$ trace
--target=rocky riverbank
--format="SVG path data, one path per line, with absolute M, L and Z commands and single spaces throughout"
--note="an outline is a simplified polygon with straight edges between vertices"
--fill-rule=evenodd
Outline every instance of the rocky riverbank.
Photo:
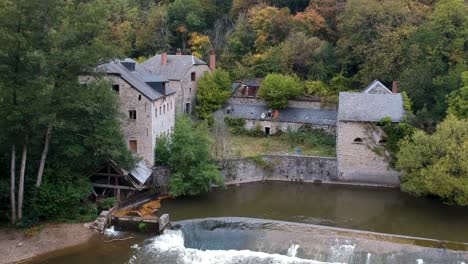
M 57 225 L 48 224 L 37 234 L 31 237 L 26 236 L 24 231 L 15 229 L 4 228 L 0 229 L 0 264 L 7 263 L 13 263 L 23 261 L 57 250 L 79 245 L 85 243 L 98 234 L 83 226 L 83 224 L 55 224 Z

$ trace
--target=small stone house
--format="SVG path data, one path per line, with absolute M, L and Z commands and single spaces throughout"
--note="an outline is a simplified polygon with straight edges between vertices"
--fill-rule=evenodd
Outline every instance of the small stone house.
M 166 53 L 161 53 L 163 54 L 156 55 L 142 63 L 141 66 L 151 73 L 164 76 L 169 80 L 170 86 L 176 93 L 176 109 L 177 113 L 192 113 L 196 102 L 197 84 L 198 80 L 207 72 L 215 68 L 215 54 L 210 54 L 210 67 L 203 61 L 191 55 L 182 55 L 178 53 L 175 55 L 169 55 Z
M 263 78 L 257 78 L 253 79 L 234 82 L 232 85 L 232 96 L 235 97 L 257 97 L 258 92 L 263 81 Z
M 389 167 L 388 161 L 372 149 L 372 146 L 384 144 L 383 138 L 384 134 L 382 129 L 375 124 L 383 118 L 388 117 L 395 123 L 401 122 L 404 116 L 403 101 L 401 94 L 397 93 L 396 84 L 394 82 L 393 92 L 388 89 L 377 81 L 372 84 L 361 93 L 341 92 L 339 96 L 339 101 L 337 123 L 337 149 L 338 175 L 341 180 L 345 181 L 375 184 L 399 185 L 399 173 Z
M 245 129 L 249 130 L 253 130 L 258 127 L 267 135 L 272 135 L 281 132 L 286 132 L 290 130 L 294 131 L 306 125 L 311 128 L 322 129 L 328 133 L 333 135 L 335 134 L 336 118 L 337 114 L 335 110 L 293 107 L 289 107 L 285 109 L 277 110 L 270 110 L 266 105 L 252 104 L 234 104 L 228 103 L 224 109 L 224 114 L 236 118 L 241 118 L 245 120 Z
M 99 73 L 103 73 L 105 78 L 111 82 L 113 91 L 119 95 L 120 109 L 124 117 L 122 125 L 123 130 L 126 141 L 130 150 L 139 157 L 143 158 L 146 164 L 151 167 L 154 165 L 154 151 L 157 137 L 170 134 L 174 128 L 176 103 L 175 98 L 175 91 L 170 86 L 169 80 L 164 76 L 153 74 L 131 59 L 126 59 L 122 61 L 116 60 L 100 65 L 95 69 Z M 94 77 L 86 76 L 81 76 L 79 82 L 86 83 Z

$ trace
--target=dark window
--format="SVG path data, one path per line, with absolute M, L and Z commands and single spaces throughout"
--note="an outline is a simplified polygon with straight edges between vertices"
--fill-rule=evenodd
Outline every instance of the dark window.
M 265 127 L 265 133 L 266 135 L 270 135 L 270 127 Z
M 141 95 L 138 95 L 138 99 L 140 102 L 141 99 Z
M 165 114 L 166 110 L 166 105 L 163 105 L 163 114 Z
M 380 141 L 379 139 L 379 144 L 382 145 L 383 145 L 387 142 L 386 141 L 385 139 L 381 139 Z
M 158 112 L 156 107 L 155 110 L 155 117 L 159 116 L 158 115 L 158 113 L 156 112 Z
M 192 72 L 191 75 L 191 81 L 196 81 L 196 72 Z
M 159 115 L 162 115 L 162 109 L 160 105 L 159 110 Z
M 355 138 L 353 142 L 356 143 L 363 143 L 363 142 L 362 138 Z
M 113 83 L 112 88 L 115 92 L 119 93 L 120 89 L 120 85 L 118 84 L 114 84 Z
M 136 120 L 137 116 L 136 114 L 136 110 L 129 110 L 129 119 Z
M 185 108 L 185 113 L 190 113 L 190 103 L 186 103 Z
M 137 153 L 138 148 L 137 147 L 137 141 L 135 140 L 129 140 L 129 148 L 131 152 L 136 153 Z

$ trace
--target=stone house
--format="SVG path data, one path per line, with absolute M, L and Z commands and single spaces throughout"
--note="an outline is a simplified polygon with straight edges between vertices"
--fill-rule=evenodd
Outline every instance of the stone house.
M 182 55 L 178 53 L 175 55 L 168 55 L 167 53 L 163 53 L 154 56 L 141 64 L 141 66 L 151 73 L 164 76 L 169 80 L 171 88 L 175 90 L 176 94 L 176 109 L 177 113 L 186 113 L 191 114 L 196 103 L 197 81 L 207 72 L 215 68 L 215 54 L 210 54 L 210 66 L 205 62 L 191 55 Z
M 289 107 L 285 109 L 277 110 L 272 110 L 263 104 L 238 104 L 228 103 L 223 110 L 225 115 L 237 118 L 241 118 L 245 120 L 245 128 L 248 130 L 252 130 L 258 127 L 267 135 L 272 135 L 281 132 L 286 132 L 290 130 L 294 131 L 304 126 L 317 129 L 322 129 L 330 134 L 335 135 L 336 120 L 337 112 L 333 109 L 324 109 L 312 107 L 311 108 L 303 107 Z
M 382 156 L 377 154 L 372 148 L 372 146 L 382 145 L 384 133 L 382 129 L 375 124 L 385 117 L 390 117 L 393 123 L 401 122 L 405 114 L 403 107 L 403 100 L 401 94 L 397 93 L 396 83 L 394 83 L 393 92 L 381 84 L 374 82 L 372 87 L 368 87 L 362 93 L 341 92 L 339 95 L 339 101 L 337 123 L 337 145 L 338 177 L 343 181 L 373 184 L 399 185 L 399 173 L 389 167 L 388 161 Z
M 232 96 L 235 97 L 257 97 L 258 92 L 263 81 L 263 78 L 256 78 L 254 79 L 238 81 L 237 81 L 232 84 Z
M 104 74 L 104 78 L 108 80 L 112 83 L 112 88 L 119 96 L 120 109 L 124 117 L 122 124 L 124 135 L 129 148 L 136 155 L 144 159 L 145 163 L 150 167 L 154 165 L 154 151 L 157 137 L 170 134 L 173 130 L 175 119 L 176 98 L 175 90 L 171 88 L 169 80 L 164 76 L 153 74 L 131 59 L 126 59 L 122 61 L 116 60 L 100 65 L 96 68 L 96 72 Z M 95 77 L 87 76 L 82 76 L 79 82 L 86 83 Z

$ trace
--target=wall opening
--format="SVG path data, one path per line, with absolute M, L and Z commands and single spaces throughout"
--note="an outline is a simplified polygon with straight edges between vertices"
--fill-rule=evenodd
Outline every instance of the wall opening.
M 265 130 L 265 135 L 270 135 L 270 127 L 266 127 L 264 128 Z
M 116 92 L 117 93 L 119 93 L 120 89 L 120 85 L 118 84 L 113 84 L 112 86 L 112 90 Z
M 355 138 L 353 142 L 354 143 L 363 143 L 363 139 L 358 137 L 359 138 Z
M 185 106 L 185 111 L 184 112 L 188 114 L 189 112 L 190 114 L 190 103 L 186 103 Z

